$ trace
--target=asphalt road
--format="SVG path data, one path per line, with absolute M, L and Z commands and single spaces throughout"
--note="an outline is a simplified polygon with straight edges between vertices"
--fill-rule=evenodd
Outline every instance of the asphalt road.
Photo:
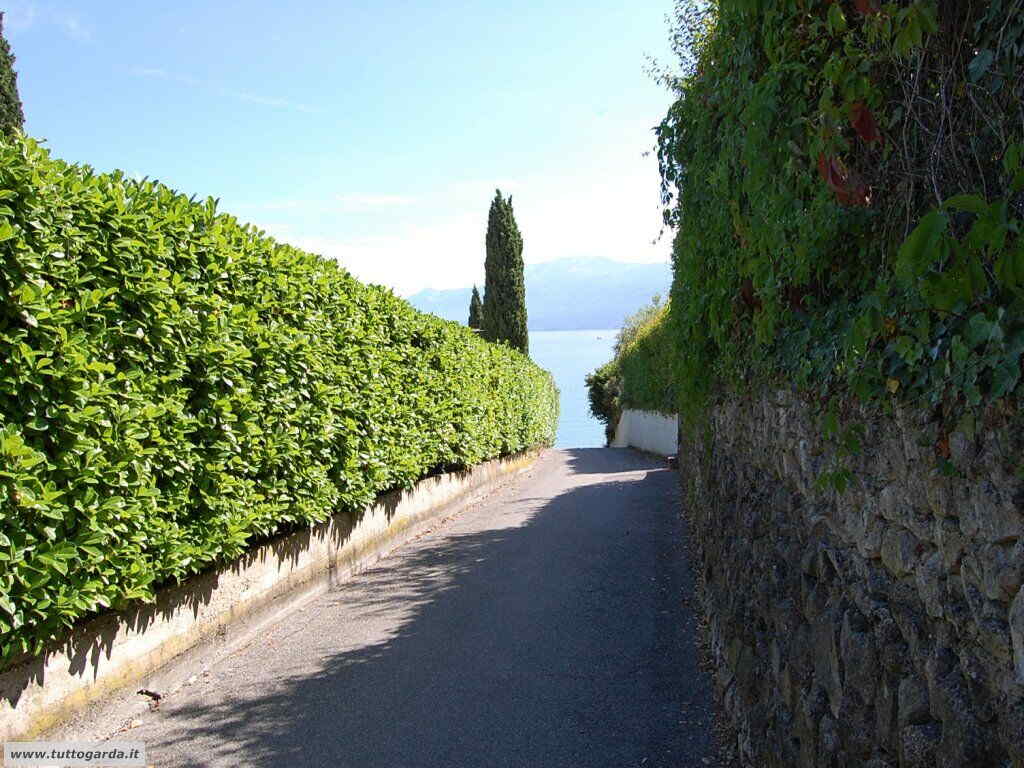
M 696 620 L 689 607 L 690 579 L 686 567 L 675 475 L 663 463 L 626 449 L 549 450 L 531 470 L 352 580 L 289 615 L 254 642 L 171 695 L 137 727 L 115 738 L 145 741 L 149 762 L 156 766 L 318 766 L 370 768 L 660 766 L 704 766 L 714 763 L 710 683 L 697 662 L 694 643 Z

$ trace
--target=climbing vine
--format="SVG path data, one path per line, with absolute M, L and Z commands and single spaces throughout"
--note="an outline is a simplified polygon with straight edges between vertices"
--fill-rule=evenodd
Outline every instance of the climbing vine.
M 679 409 L 688 419 L 698 417 L 714 392 L 766 381 L 790 381 L 822 403 L 823 419 L 836 399 L 881 403 L 908 402 L 935 409 L 949 426 L 970 432 L 979 408 L 1012 397 L 1020 382 L 1024 335 L 1024 243 L 1020 236 L 1024 207 L 1024 67 L 1024 1 L 987 2 L 840 0 L 725 0 L 709 3 L 679 2 L 675 38 L 688 40 L 690 56 L 683 74 L 670 81 L 677 97 L 657 131 L 667 224 L 675 228 L 673 301 L 668 317 L 675 343 L 674 370 Z M 948 459 L 948 445 L 935 448 L 940 459 Z

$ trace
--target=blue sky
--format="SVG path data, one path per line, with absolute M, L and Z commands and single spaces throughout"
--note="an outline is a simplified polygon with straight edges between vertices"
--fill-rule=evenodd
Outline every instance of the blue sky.
M 221 209 L 257 224 L 280 239 L 337 259 L 363 279 L 388 285 L 405 295 L 424 288 L 451 288 L 481 281 L 487 211 L 496 186 L 512 195 L 527 263 L 566 257 L 601 257 L 627 261 L 668 261 L 669 239 L 652 244 L 660 229 L 657 169 L 651 131 L 671 103 L 671 96 L 643 73 L 648 53 L 669 64 L 667 15 L 672 0 L 620 2 L 302 2 L 139 2 L 17 0 L 5 4 L 5 33 L 14 51 L 28 134 L 41 138 L 63 159 L 158 179 L 183 192 L 221 198 Z

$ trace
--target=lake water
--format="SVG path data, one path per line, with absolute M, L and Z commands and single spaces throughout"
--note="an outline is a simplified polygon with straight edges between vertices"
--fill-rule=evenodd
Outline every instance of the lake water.
M 584 378 L 598 367 L 611 360 L 617 330 L 583 330 L 579 331 L 532 331 L 529 335 L 530 356 L 539 365 L 552 373 L 561 394 L 561 417 L 556 440 L 556 448 L 599 447 L 605 445 L 604 426 L 590 415 L 588 396 Z

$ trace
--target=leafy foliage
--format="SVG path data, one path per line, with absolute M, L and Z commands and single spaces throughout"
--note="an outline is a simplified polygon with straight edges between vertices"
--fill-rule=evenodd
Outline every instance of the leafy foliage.
M 623 326 L 617 334 L 613 359 L 586 377 L 591 413 L 606 425 L 606 436 L 610 441 L 613 436 L 622 410 L 628 408 L 674 414 L 677 408 L 674 376 L 676 352 L 668 321 L 669 306 L 662 304 L 661 297 L 656 295 L 650 303 L 625 319 Z
M 661 316 L 665 309 L 660 294 L 655 294 L 649 303 L 624 319 L 623 324 L 616 336 L 615 344 L 613 349 L 615 358 L 619 358 L 652 322 Z
M 486 236 L 485 289 L 483 304 L 482 330 L 485 338 L 494 342 L 505 342 L 524 353 L 528 353 L 528 339 L 524 268 L 522 256 L 523 241 L 514 217 L 511 198 L 504 199 L 498 189 L 489 211 L 488 224 Z
M 0 11 L 0 132 L 7 136 L 22 129 L 24 121 L 22 105 L 17 88 L 17 76 L 13 67 L 15 58 L 6 39 L 2 34 L 3 14 Z
M 472 329 L 480 329 L 482 325 L 482 303 L 476 285 L 474 285 L 472 291 L 467 326 Z
M 217 211 L 215 201 L 194 202 L 157 183 L 102 174 L 54 160 L 30 138 L 0 142 L 0 640 L 3 657 L 36 652 L 79 618 L 99 609 L 152 598 L 157 587 L 238 555 L 256 538 L 322 520 L 341 509 L 357 512 L 384 490 L 408 486 L 428 473 L 462 466 L 553 441 L 558 405 L 553 379 L 516 350 L 483 342 L 469 329 L 416 311 L 382 287 L 361 285 L 334 262 L 283 245 Z
M 668 319 L 669 307 L 653 305 L 657 310 L 646 317 L 622 346 L 616 357 L 622 383 L 622 407 L 657 412 L 672 416 L 677 410 L 674 375 L 675 348 Z
M 605 425 L 605 433 L 606 441 L 610 444 L 614 436 L 621 413 L 621 378 L 616 361 L 612 360 L 600 367 L 585 377 L 585 382 L 588 389 L 588 395 L 590 411 L 593 416 Z
M 657 131 L 667 223 L 676 228 L 670 324 L 675 346 L 676 398 L 683 415 L 697 417 L 711 393 L 773 379 L 789 380 L 828 399 L 839 394 L 886 403 L 897 397 L 939 408 L 947 420 L 962 420 L 973 407 L 1012 395 L 1019 383 L 1024 321 L 1021 224 L 1024 213 L 1024 174 L 1022 170 L 1024 14 L 1018 2 L 969 3 L 854 0 L 724 0 L 712 3 L 682 0 L 676 15 L 692 56 L 672 84 L 678 97 Z

